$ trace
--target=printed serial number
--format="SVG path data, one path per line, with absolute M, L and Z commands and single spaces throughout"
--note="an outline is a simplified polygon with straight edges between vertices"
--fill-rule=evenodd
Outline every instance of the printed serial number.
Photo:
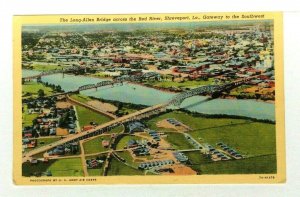
M 271 176 L 273 175 L 269 176 L 259 176 L 259 179 L 275 179 L 275 176 Z

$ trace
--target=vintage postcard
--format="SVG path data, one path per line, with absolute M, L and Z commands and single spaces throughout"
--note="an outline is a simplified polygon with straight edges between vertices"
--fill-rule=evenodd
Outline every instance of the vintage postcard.
M 164 14 L 100 15 L 60 15 L 14 16 L 14 183 L 24 185 L 57 184 L 106 184 L 229 183 L 285 183 L 285 157 L 283 67 L 282 13 L 272 12 L 262 13 L 210 13 Z

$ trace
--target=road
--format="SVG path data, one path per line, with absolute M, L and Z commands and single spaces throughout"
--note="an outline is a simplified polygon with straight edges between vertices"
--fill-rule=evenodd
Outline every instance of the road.
M 90 136 L 91 137 L 97 134 L 94 134 L 99 131 L 115 125 L 118 125 L 128 121 L 135 120 L 139 117 L 143 118 L 142 117 L 143 115 L 147 116 L 147 114 L 156 110 L 160 110 L 168 105 L 168 103 L 164 103 L 164 104 L 155 105 L 130 114 L 124 116 L 113 120 L 98 126 L 93 129 L 89 130 L 79 133 L 73 135 L 52 143 L 35 149 L 29 152 L 23 154 L 22 160 L 22 164 L 23 163 L 30 160 L 32 156 L 40 153 L 45 152 L 60 145 L 73 141 L 78 141 L 79 138 L 84 138 L 82 139 L 90 138 L 86 136 Z
M 88 175 L 87 166 L 85 158 L 85 154 L 83 144 L 83 140 L 80 140 L 79 142 L 81 151 L 80 158 L 81 158 L 83 173 L 84 171 L 84 176 L 87 177 Z

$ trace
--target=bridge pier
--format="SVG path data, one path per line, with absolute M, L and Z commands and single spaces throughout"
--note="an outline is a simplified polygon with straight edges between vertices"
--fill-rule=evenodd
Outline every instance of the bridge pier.
M 40 75 L 37 79 L 37 82 L 40 83 L 42 82 L 41 77 Z

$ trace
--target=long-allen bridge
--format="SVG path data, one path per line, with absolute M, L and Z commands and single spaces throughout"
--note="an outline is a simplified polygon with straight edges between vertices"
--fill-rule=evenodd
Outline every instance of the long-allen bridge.
M 69 143 L 78 142 L 81 140 L 100 135 L 124 123 L 142 119 L 147 118 L 153 115 L 158 114 L 166 110 L 169 105 L 178 106 L 187 98 L 192 97 L 198 95 L 209 95 L 215 98 L 219 96 L 224 92 L 228 91 L 249 81 L 256 77 L 254 75 L 253 77 L 245 78 L 221 85 L 213 85 L 203 86 L 186 91 L 178 94 L 171 99 L 165 103 L 149 107 L 125 116 L 120 117 L 89 130 L 72 135 L 55 142 L 35 149 L 29 152 L 23 154 L 23 158 L 22 161 L 23 163 L 29 160 L 34 155 L 45 152 L 58 146 L 63 145 Z M 96 84 L 91 84 L 82 86 L 77 89 L 79 90 L 62 93 L 60 94 L 67 94 L 81 91 L 105 86 L 112 85 L 119 83 L 123 84 L 123 80 L 117 80 L 113 81 L 103 81 Z
M 145 73 L 142 75 L 135 76 L 125 75 L 118 77 L 113 80 L 107 80 L 99 82 L 95 84 L 89 84 L 81 86 L 77 89 L 71 91 L 63 92 L 51 95 L 50 97 L 65 95 L 69 94 L 78 93 L 81 91 L 92 89 L 96 89 L 97 90 L 98 88 L 106 86 L 123 85 L 124 82 L 138 82 L 143 80 L 144 79 L 159 79 L 160 75 L 154 72 L 147 72 L 149 73 Z M 59 73 L 69 73 L 78 70 L 78 68 L 76 67 L 71 67 L 71 68 L 63 70 L 55 70 L 47 72 L 43 72 L 37 75 L 25 77 L 22 78 L 22 84 L 23 84 L 27 81 L 33 80 L 34 79 L 38 79 L 36 80 L 41 81 L 41 77 Z
M 59 69 L 52 70 L 48 71 L 44 71 L 36 75 L 29 76 L 25 77 L 22 77 L 22 83 L 23 85 L 26 81 L 30 81 L 35 79 L 39 81 L 40 81 L 43 76 L 45 76 L 61 73 L 65 74 L 66 73 L 71 73 L 75 71 L 78 71 L 79 69 L 79 67 L 73 66 L 72 67 Z
M 35 79 L 39 81 L 41 81 L 41 79 L 42 77 L 60 73 L 64 74 L 67 73 L 72 73 L 80 70 L 82 68 L 80 68 L 76 66 L 72 66 L 72 67 L 65 68 L 52 70 L 48 71 L 44 71 L 36 75 L 29 76 L 25 77 L 22 77 L 22 83 L 23 85 L 26 81 L 30 81 Z M 156 79 L 160 79 L 160 75 L 158 73 L 152 72 L 148 72 L 141 75 L 125 75 L 118 77 L 114 80 L 115 82 L 132 81 L 140 81 L 147 78 L 147 79 L 151 78 Z

